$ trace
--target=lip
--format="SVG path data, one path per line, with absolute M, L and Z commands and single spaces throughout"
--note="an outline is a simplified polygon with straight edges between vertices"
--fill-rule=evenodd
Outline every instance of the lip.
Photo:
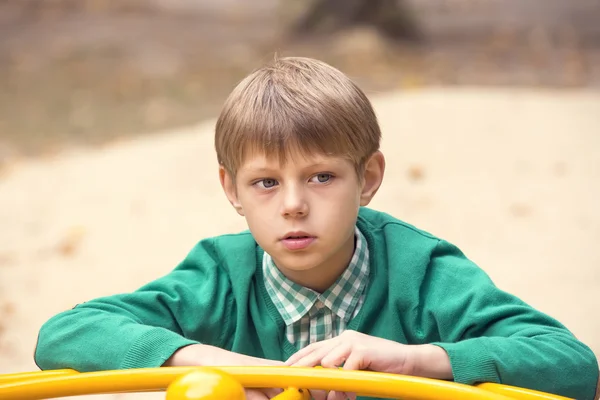
M 293 231 L 285 234 L 280 240 L 284 247 L 285 247 L 289 250 L 303 250 L 309 246 L 315 241 L 316 237 L 308 233 L 301 231 Z
M 314 238 L 314 235 L 312 235 L 304 231 L 290 231 L 283 235 L 280 240 L 283 240 L 288 239 L 291 237 L 309 237 Z

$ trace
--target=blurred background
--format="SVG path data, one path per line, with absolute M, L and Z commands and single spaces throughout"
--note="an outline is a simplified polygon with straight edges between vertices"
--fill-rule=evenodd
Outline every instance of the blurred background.
M 277 54 L 320 58 L 351 76 L 373 100 L 382 125 L 388 169 L 384 186 L 372 205 L 457 244 L 503 287 L 559 319 L 600 354 L 600 323 L 597 317 L 600 283 L 600 210 L 600 3 L 595 0 L 125 0 L 1 0 L 0 5 L 0 374 L 35 369 L 32 356 L 38 329 L 49 316 L 91 297 L 131 290 L 173 268 L 199 238 L 246 228 L 244 222 L 228 207 L 218 185 L 211 138 L 215 119 L 225 98 L 241 78 Z
M 405 0 L 349 1 L 239 0 L 5 0 L 0 3 L 0 159 L 23 153 L 27 154 L 51 151 L 72 144 L 98 144 L 118 137 L 185 125 L 216 115 L 227 93 L 240 78 L 277 53 L 284 55 L 304 55 L 324 59 L 356 77 L 365 90 L 373 92 L 433 85 L 466 85 L 600 88 L 600 6 L 596 0 Z

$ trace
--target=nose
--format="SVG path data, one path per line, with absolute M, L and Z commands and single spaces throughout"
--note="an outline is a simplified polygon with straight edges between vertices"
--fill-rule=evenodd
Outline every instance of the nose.
M 299 187 L 288 186 L 287 188 L 282 191 L 283 197 L 282 201 L 281 212 L 282 216 L 289 218 L 300 218 L 304 217 L 308 215 L 309 209 L 308 203 L 305 197 L 303 190 Z

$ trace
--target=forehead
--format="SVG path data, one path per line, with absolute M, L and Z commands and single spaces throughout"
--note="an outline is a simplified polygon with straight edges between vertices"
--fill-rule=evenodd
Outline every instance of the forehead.
M 279 170 L 284 168 L 303 169 L 320 166 L 325 166 L 341 168 L 342 167 L 352 167 L 352 163 L 346 158 L 339 156 L 315 153 L 309 153 L 297 151 L 290 151 L 283 157 L 277 154 L 268 154 L 264 152 L 255 152 L 247 154 L 241 165 L 238 172 L 268 169 L 274 169 Z

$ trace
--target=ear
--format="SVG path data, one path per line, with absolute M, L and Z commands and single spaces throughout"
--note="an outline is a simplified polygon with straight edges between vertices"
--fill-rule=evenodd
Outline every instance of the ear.
M 243 209 L 239 201 L 236 187 L 234 179 L 232 177 L 226 170 L 223 166 L 219 166 L 219 177 L 221 185 L 227 198 L 239 215 L 244 216 Z
M 381 185 L 385 170 L 385 159 L 381 151 L 376 151 L 369 159 L 366 163 L 363 178 L 363 184 L 360 199 L 360 206 L 367 206 L 373 198 Z

